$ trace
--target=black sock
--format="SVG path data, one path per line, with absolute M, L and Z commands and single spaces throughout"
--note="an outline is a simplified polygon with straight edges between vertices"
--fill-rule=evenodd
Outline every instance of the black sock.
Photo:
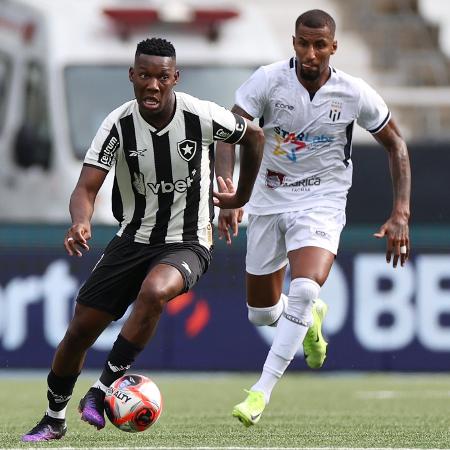
M 107 386 L 109 386 L 116 380 L 125 374 L 126 370 L 130 368 L 136 357 L 142 350 L 142 348 L 138 347 L 126 340 L 123 336 L 119 334 L 107 359 L 102 373 L 100 377 L 100 382 Z
M 72 395 L 73 389 L 76 382 L 79 374 L 73 376 L 69 376 L 61 377 L 57 375 L 51 370 L 50 371 L 47 378 L 48 388 L 47 392 L 47 396 L 49 403 L 49 408 L 53 411 L 60 411 L 64 409 L 68 403 Z

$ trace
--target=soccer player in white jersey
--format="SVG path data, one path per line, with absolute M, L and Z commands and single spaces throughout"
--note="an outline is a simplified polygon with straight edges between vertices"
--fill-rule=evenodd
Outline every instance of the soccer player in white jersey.
M 105 427 L 104 406 L 105 391 L 111 383 L 123 375 L 152 336 L 166 303 L 191 288 L 207 269 L 211 259 L 213 199 L 211 194 L 212 172 L 212 143 L 218 140 L 241 144 L 245 148 L 240 179 L 235 193 L 215 193 L 214 204 L 219 207 L 236 208 L 248 202 L 261 160 L 264 138 L 262 130 L 245 119 L 215 104 L 173 90 L 179 78 L 174 47 L 164 39 L 153 38 L 140 42 L 137 47 L 134 64 L 128 72 L 134 88 L 135 100 L 126 103 L 110 113 L 101 126 L 87 153 L 78 183 L 71 197 L 70 208 L 72 223 L 63 241 L 69 255 L 82 256 L 82 250 L 89 250 L 88 241 L 91 237 L 91 221 L 95 198 L 109 170 L 114 166 L 113 211 L 121 226 L 78 294 L 75 311 L 66 333 L 56 351 L 48 378 L 48 409 L 41 421 L 21 439 L 27 442 L 47 441 L 63 437 L 66 432 L 65 411 L 88 350 L 111 321 L 121 318 L 130 304 L 134 302 L 134 308 L 125 322 L 107 359 L 101 376 L 79 403 L 79 411 L 83 420 L 99 429 Z
M 393 188 L 393 208 L 390 216 L 374 236 L 387 239 L 386 261 L 403 266 L 408 258 L 410 250 L 408 223 L 410 212 L 410 169 L 407 147 L 384 101 L 366 82 L 329 66 L 329 58 L 336 52 L 335 23 L 330 15 L 320 10 L 310 10 L 297 18 L 293 40 L 295 57 L 259 68 L 238 90 L 233 111 L 248 119 L 259 118 L 266 138 L 263 158 L 251 198 L 245 209 L 249 215 L 247 232 L 246 281 L 249 321 L 258 326 L 267 325 L 278 326 L 260 378 L 251 388 L 246 399 L 234 407 L 232 414 L 248 427 L 258 422 L 275 386 L 302 344 L 307 364 L 312 368 L 321 368 L 326 355 L 326 344 L 321 332 L 322 321 L 327 311 L 327 305 L 318 298 L 321 287 L 327 278 L 337 253 L 340 235 L 345 223 L 346 197 L 352 178 L 351 144 L 354 121 L 370 132 L 388 152 Z M 232 189 L 231 179 L 234 162 L 234 145 L 218 143 L 216 159 L 216 173 L 228 181 L 224 190 Z M 236 235 L 240 213 L 220 211 L 218 232 L 230 242 L 230 227 Z M 285 269 L 289 261 L 291 276 L 289 292 L 287 298 L 282 292 Z

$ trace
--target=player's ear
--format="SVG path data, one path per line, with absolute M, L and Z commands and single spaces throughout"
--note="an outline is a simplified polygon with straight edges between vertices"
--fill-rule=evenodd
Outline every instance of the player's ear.
M 132 82 L 133 82 L 133 79 L 134 71 L 133 67 L 129 67 L 129 81 Z
M 174 84 L 175 86 L 178 82 L 180 77 L 180 73 L 179 70 L 176 70 L 174 76 Z
M 331 55 L 334 55 L 336 53 L 338 46 L 337 40 L 334 40 L 332 46 L 332 50 Z

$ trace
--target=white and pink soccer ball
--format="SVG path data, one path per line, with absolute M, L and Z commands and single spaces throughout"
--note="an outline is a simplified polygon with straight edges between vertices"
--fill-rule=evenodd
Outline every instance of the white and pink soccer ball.
M 105 399 L 105 412 L 111 423 L 121 430 L 128 432 L 139 432 L 144 431 L 158 421 L 162 411 L 162 397 L 158 387 L 152 380 L 144 376 L 135 374 L 127 374 L 117 380 L 108 388 Z

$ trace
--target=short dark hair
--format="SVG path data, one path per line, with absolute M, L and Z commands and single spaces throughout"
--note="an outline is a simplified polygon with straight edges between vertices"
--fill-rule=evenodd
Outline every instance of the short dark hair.
M 336 24 L 333 18 L 329 14 L 322 10 L 317 9 L 313 9 L 305 12 L 298 17 L 295 24 L 295 31 L 297 31 L 299 26 L 302 25 L 309 28 L 319 28 L 328 27 L 333 37 L 334 37 L 336 28 Z
M 140 42 L 137 45 L 135 56 L 137 57 L 141 54 L 156 56 L 160 56 L 167 57 L 176 58 L 176 54 L 174 46 L 168 41 L 164 39 L 160 38 L 148 38 Z

